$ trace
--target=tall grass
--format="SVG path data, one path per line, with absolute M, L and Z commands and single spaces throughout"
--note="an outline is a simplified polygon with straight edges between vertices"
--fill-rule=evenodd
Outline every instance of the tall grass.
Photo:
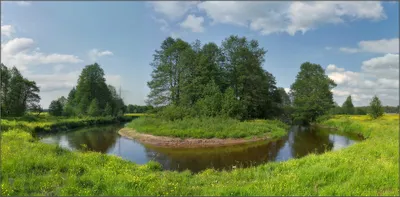
M 156 135 L 159 136 L 167 136 L 183 138 L 242 138 L 256 136 L 263 136 L 267 135 L 273 137 L 281 137 L 287 133 L 288 126 L 282 122 L 277 120 L 258 120 L 242 122 L 238 120 L 229 118 L 219 118 L 215 117 L 211 118 L 187 118 L 180 120 L 171 121 L 152 117 L 142 117 L 132 121 L 127 127 L 137 130 L 138 132 Z
M 386 116 L 377 120 L 368 120 L 365 116 L 344 118 L 336 117 L 324 123 L 350 132 L 359 132 L 369 135 L 367 139 L 344 149 L 319 155 L 309 155 L 299 159 L 294 159 L 284 162 L 273 162 L 254 167 L 221 172 L 209 169 L 197 174 L 192 174 L 188 171 L 182 172 L 161 171 L 159 164 L 152 162 L 145 165 L 138 165 L 116 157 L 92 152 L 87 153 L 66 151 L 55 145 L 44 144 L 34 140 L 30 134 L 20 129 L 13 129 L 2 134 L 1 145 L 1 194 L 6 196 L 13 195 L 89 195 L 93 196 L 100 195 L 120 196 L 125 195 L 170 195 L 174 196 L 203 195 L 216 196 L 221 195 L 252 196 L 289 195 L 330 196 L 334 195 L 357 196 L 399 196 L 399 116 Z

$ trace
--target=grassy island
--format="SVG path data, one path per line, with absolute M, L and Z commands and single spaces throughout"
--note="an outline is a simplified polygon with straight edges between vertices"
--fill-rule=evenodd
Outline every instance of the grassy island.
M 182 138 L 194 138 L 203 139 L 218 138 L 222 139 L 229 138 L 237 138 L 260 137 L 266 136 L 271 138 L 280 137 L 286 134 L 289 126 L 282 122 L 277 120 L 257 120 L 241 121 L 229 118 L 186 118 L 179 120 L 170 121 L 154 117 L 142 117 L 134 120 L 126 126 L 140 133 L 150 134 L 157 136 L 164 136 Z

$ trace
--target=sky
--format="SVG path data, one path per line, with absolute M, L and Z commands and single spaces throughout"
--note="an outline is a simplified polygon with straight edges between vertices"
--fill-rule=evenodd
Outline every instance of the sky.
M 7 2 L 1 1 L 1 62 L 10 68 L 15 65 L 27 79 L 34 80 L 40 87 L 41 105 L 46 109 L 51 101 L 66 95 L 76 83 L 80 73 L 85 66 L 97 62 L 104 70 L 107 83 L 121 89 L 125 103 L 143 105 L 150 90 L 147 86 L 152 70 L 150 65 L 155 50 L 159 49 L 162 41 L 169 36 L 182 39 L 190 43 L 198 39 L 203 43 L 214 42 L 219 45 L 223 40 L 231 35 L 245 36 L 250 39 L 255 39 L 267 52 L 263 68 L 274 75 L 278 86 L 289 91 L 303 62 L 319 63 L 325 70 L 327 75 L 339 85 L 333 89 L 334 101 L 341 105 L 350 94 L 355 106 L 366 106 L 375 94 L 381 99 L 383 105 L 398 106 L 399 100 L 399 2 L 358 1 L 348 2 L 309 1 L 305 2 L 231 1 L 201 1 L 185 2 L 181 1 L 113 2 L 100 1 L 94 2 Z

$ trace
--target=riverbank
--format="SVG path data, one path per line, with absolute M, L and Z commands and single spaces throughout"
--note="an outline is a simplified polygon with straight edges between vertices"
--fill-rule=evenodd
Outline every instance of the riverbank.
M 52 117 L 42 117 L 35 119 L 29 120 L 1 119 L 1 130 L 6 131 L 12 129 L 19 129 L 30 132 L 35 134 L 38 133 L 43 133 L 63 131 L 89 126 L 109 124 L 121 122 L 128 122 L 138 117 L 132 116 L 123 116 L 121 117 L 96 117 L 74 118 L 76 117 L 70 118 L 66 118 L 60 117 L 56 118 Z
M 156 136 L 148 134 L 139 133 L 132 129 L 128 128 L 122 128 L 117 132 L 122 136 L 127 138 L 136 140 L 144 144 L 160 147 L 179 148 L 196 148 L 213 147 L 217 147 L 234 145 L 243 144 L 260 141 L 267 140 L 271 138 L 266 136 L 262 137 L 242 138 L 232 138 L 220 139 L 216 138 L 206 139 L 184 138 L 186 139 L 172 137 L 160 136 Z
M 130 122 L 126 127 L 137 133 L 148 134 L 153 136 L 157 136 L 187 139 L 185 138 L 200 139 L 212 139 L 211 141 L 218 139 L 238 139 L 237 141 L 249 140 L 252 138 L 266 139 L 264 138 L 276 138 L 281 137 L 287 134 L 287 130 L 289 126 L 282 122 L 277 120 L 263 120 L 241 121 L 235 119 L 227 118 L 209 117 L 211 118 L 188 118 L 180 120 L 169 121 L 154 117 L 141 117 Z M 160 139 L 160 142 L 172 141 L 168 139 L 165 140 L 162 138 L 152 138 L 156 140 Z M 173 142 L 178 140 L 172 139 Z M 132 132 L 132 135 L 137 135 Z
M 92 152 L 86 153 L 66 151 L 57 146 L 38 142 L 27 132 L 20 129 L 12 129 L 1 133 L 1 167 L 1 192 L 2 196 L 47 195 L 65 195 L 118 196 L 127 195 L 132 196 L 163 195 L 180 196 L 202 195 L 217 196 L 221 195 L 250 196 L 261 195 L 265 196 L 284 195 L 319 196 L 399 196 L 399 190 L 399 140 L 399 115 L 390 116 L 386 115 L 382 118 L 377 120 L 368 120 L 366 116 L 346 119 L 341 117 L 337 117 L 327 121 L 322 124 L 336 127 L 342 131 L 352 133 L 363 133 L 367 139 L 344 149 L 319 155 L 312 154 L 300 159 L 293 159 L 286 162 L 273 162 L 254 167 L 221 172 L 210 169 L 194 175 L 188 171 L 182 172 L 161 171 L 159 164 L 153 162 L 143 165 L 138 165 L 117 157 Z

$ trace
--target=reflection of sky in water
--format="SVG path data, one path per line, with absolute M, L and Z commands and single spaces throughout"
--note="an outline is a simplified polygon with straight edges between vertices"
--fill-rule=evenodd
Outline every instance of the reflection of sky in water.
M 332 149 L 333 151 L 338 150 L 353 144 L 355 143 L 355 141 L 343 136 L 332 134 L 329 135 L 329 139 L 332 143 L 333 141 L 333 147 Z
M 113 147 L 110 148 L 106 153 L 115 155 L 122 156 L 121 157 L 136 163 L 141 164 L 147 163 L 149 160 L 146 154 L 144 154 L 145 152 L 145 148 L 139 143 L 133 140 L 128 139 L 123 137 L 119 137 Z

